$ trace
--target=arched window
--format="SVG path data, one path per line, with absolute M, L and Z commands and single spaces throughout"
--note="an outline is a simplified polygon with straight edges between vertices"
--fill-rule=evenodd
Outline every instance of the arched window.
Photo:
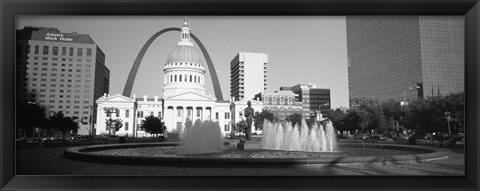
M 192 82 L 192 75 L 190 75 L 190 82 Z
M 185 74 L 184 77 L 184 81 L 187 82 L 187 74 Z
M 179 75 L 179 82 L 182 82 L 182 75 Z
M 177 81 L 177 75 L 175 75 L 174 80 L 176 83 Z
M 170 82 L 169 80 L 170 84 L 173 80 L 173 75 L 170 75 Z

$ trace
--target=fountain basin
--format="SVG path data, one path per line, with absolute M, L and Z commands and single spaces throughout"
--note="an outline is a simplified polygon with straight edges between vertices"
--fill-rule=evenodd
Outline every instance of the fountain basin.
M 143 165 L 173 165 L 177 166 L 214 165 L 233 165 L 246 166 L 261 165 L 265 166 L 274 165 L 297 165 L 320 164 L 362 163 L 373 162 L 412 161 L 431 160 L 445 158 L 447 153 L 446 149 L 409 145 L 379 144 L 371 144 L 353 143 L 339 144 L 339 152 L 312 152 L 290 151 L 266 150 L 255 148 L 248 149 L 245 151 L 237 151 L 230 149 L 217 153 L 191 154 L 185 154 L 178 151 L 182 149 L 183 144 L 179 142 L 172 142 L 170 143 L 140 143 L 122 144 L 96 145 L 72 147 L 64 151 L 64 156 L 71 159 L 97 163 L 118 164 Z M 171 149 L 176 148 L 168 155 L 155 155 L 155 152 L 161 152 L 162 149 Z M 368 150 L 373 148 L 375 153 L 379 149 L 383 150 L 386 155 L 368 155 L 373 152 Z M 264 153 L 274 153 L 269 157 L 262 157 Z M 363 150 L 368 151 L 366 155 L 357 154 Z M 352 151 L 357 151 L 356 155 L 347 154 Z M 140 155 L 131 151 L 139 151 Z

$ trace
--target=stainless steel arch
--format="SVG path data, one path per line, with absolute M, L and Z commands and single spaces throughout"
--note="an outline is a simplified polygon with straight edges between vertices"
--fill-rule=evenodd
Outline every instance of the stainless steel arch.
M 173 31 L 181 31 L 181 28 L 172 27 L 171 28 L 167 28 L 160 31 L 151 36 L 148 40 L 144 45 L 137 56 L 131 69 L 124 88 L 123 95 L 129 97 L 130 97 L 136 75 L 141 62 L 146 52 L 151 44 L 155 39 L 161 35 L 166 32 Z M 210 57 L 206 49 L 199 39 L 192 33 L 190 35 L 199 47 L 207 63 L 209 71 L 212 81 L 215 95 L 218 100 L 223 100 L 223 95 L 221 89 L 215 69 Z

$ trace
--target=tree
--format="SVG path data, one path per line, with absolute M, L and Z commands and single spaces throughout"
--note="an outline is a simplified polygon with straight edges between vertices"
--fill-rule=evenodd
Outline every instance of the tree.
M 402 121 L 400 120 L 404 117 L 401 116 L 404 116 L 404 112 L 403 112 L 401 107 L 400 102 L 392 100 L 388 100 L 388 101 L 382 103 L 380 107 L 381 107 L 383 114 L 387 120 L 391 118 L 396 121 Z
M 245 132 L 246 127 L 247 129 L 247 124 L 245 120 L 242 120 L 238 122 L 234 125 L 236 126 L 234 127 L 236 132 Z
M 50 117 L 50 123 L 54 130 L 57 130 L 62 132 L 62 138 L 65 139 L 66 133 L 69 132 L 75 132 L 78 130 L 79 126 L 78 122 L 77 122 L 71 117 L 65 117 L 63 113 L 61 112 L 62 111 L 54 113 L 55 114 Z
M 43 129 L 48 127 L 48 123 L 45 121 L 49 121 L 48 120 L 45 115 L 45 109 L 43 106 L 33 103 L 21 102 L 17 102 L 16 118 L 16 122 L 17 134 L 23 133 L 23 136 L 26 136 L 26 132 L 27 133 L 33 132 L 34 128 L 34 127 Z
M 106 119 L 106 124 L 108 128 L 109 126 L 109 131 L 113 132 L 113 136 L 115 136 L 115 134 L 122 126 L 123 128 L 123 123 L 121 119 Z
M 192 121 L 188 118 L 187 117 L 185 124 L 185 131 L 187 132 L 191 130 L 193 126 L 193 125 Z
M 273 123 L 275 119 L 274 114 L 268 110 L 264 109 L 262 109 L 262 111 L 260 113 L 256 112 L 254 118 L 254 126 L 259 130 L 263 130 L 263 127 L 264 119 L 266 119 Z
M 333 110 L 332 109 L 328 110 L 323 113 L 323 117 L 329 119 L 332 123 L 336 130 L 340 131 L 343 135 L 343 131 L 347 131 L 348 129 L 345 125 L 346 112 L 343 110 L 339 108 Z
M 294 126 L 298 124 L 299 128 L 301 125 L 302 119 L 302 115 L 297 113 L 292 113 L 294 114 L 288 115 L 285 119 L 286 121 L 290 121 L 292 123 L 292 127 L 296 127 Z
M 445 107 L 443 112 L 450 112 L 451 120 L 450 119 L 450 124 L 452 127 L 452 132 L 458 132 L 462 129 L 464 128 L 465 106 L 465 97 L 464 92 L 458 92 L 460 93 L 451 94 L 444 97 L 443 102 L 444 100 L 444 105 Z
M 366 127 L 367 115 L 367 114 L 365 111 L 357 108 L 352 108 L 347 111 L 347 112 L 344 123 L 345 127 L 350 131 L 361 131 L 363 134 Z
M 184 138 L 189 139 L 193 132 L 193 124 L 192 120 L 189 119 L 191 118 L 186 118 L 184 131 L 182 131 L 181 138 L 184 139 Z
M 51 133 L 52 135 L 54 129 L 53 128 L 51 124 L 51 123 L 50 119 L 46 118 L 47 117 L 42 117 L 38 123 L 37 126 L 39 128 L 43 131 L 42 132 L 41 134 L 43 134 L 43 132 L 46 132 L 49 137 L 51 137 Z
M 460 93 L 452 94 L 445 96 L 437 95 L 439 96 L 432 96 L 427 99 L 418 99 L 410 103 L 405 109 L 406 122 L 407 128 L 412 129 L 423 132 L 434 132 L 438 131 L 443 132 L 448 132 L 448 123 L 445 117 L 445 112 L 450 112 L 451 118 L 452 120 L 450 124 L 454 130 L 463 127 L 464 119 L 464 106 L 465 108 L 464 93 L 462 92 Z
M 406 126 L 405 115 L 405 111 L 400 104 L 400 102 L 392 100 L 388 100 L 388 101 L 382 103 L 381 108 L 386 121 L 384 130 L 391 131 L 398 130 L 400 124 L 401 125 Z
M 391 132 L 397 129 L 398 125 L 397 127 L 397 123 L 396 119 L 395 121 L 393 117 L 389 117 L 386 121 L 385 125 L 385 129 L 387 132 Z
M 145 120 L 142 120 L 141 124 L 140 129 L 142 129 L 146 132 L 154 135 L 158 137 L 158 133 L 159 134 L 163 133 L 166 129 L 164 122 L 161 121 L 160 118 L 150 115 L 145 118 Z
M 365 124 L 365 128 L 369 133 L 373 131 L 375 131 L 378 133 L 382 133 L 387 130 L 385 129 L 386 125 L 386 120 L 381 107 L 377 105 L 369 104 L 365 104 L 358 107 L 362 110 L 367 114 Z

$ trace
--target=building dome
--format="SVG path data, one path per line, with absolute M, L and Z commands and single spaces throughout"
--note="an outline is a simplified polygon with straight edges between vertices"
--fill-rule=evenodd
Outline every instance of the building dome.
M 185 18 L 184 25 L 181 29 L 180 41 L 177 42 L 177 46 L 170 52 L 166 60 L 164 71 L 164 79 L 163 92 L 164 98 L 166 98 L 188 92 L 196 93 L 201 95 L 205 95 L 205 74 L 206 72 L 203 64 L 203 60 L 199 51 L 195 48 L 190 36 L 190 29 Z
M 168 56 L 166 61 L 166 65 L 170 64 L 179 63 L 188 64 L 192 63 L 193 64 L 197 64 L 203 66 L 203 63 L 199 53 L 198 52 L 193 46 L 183 45 L 178 45 L 172 50 Z

